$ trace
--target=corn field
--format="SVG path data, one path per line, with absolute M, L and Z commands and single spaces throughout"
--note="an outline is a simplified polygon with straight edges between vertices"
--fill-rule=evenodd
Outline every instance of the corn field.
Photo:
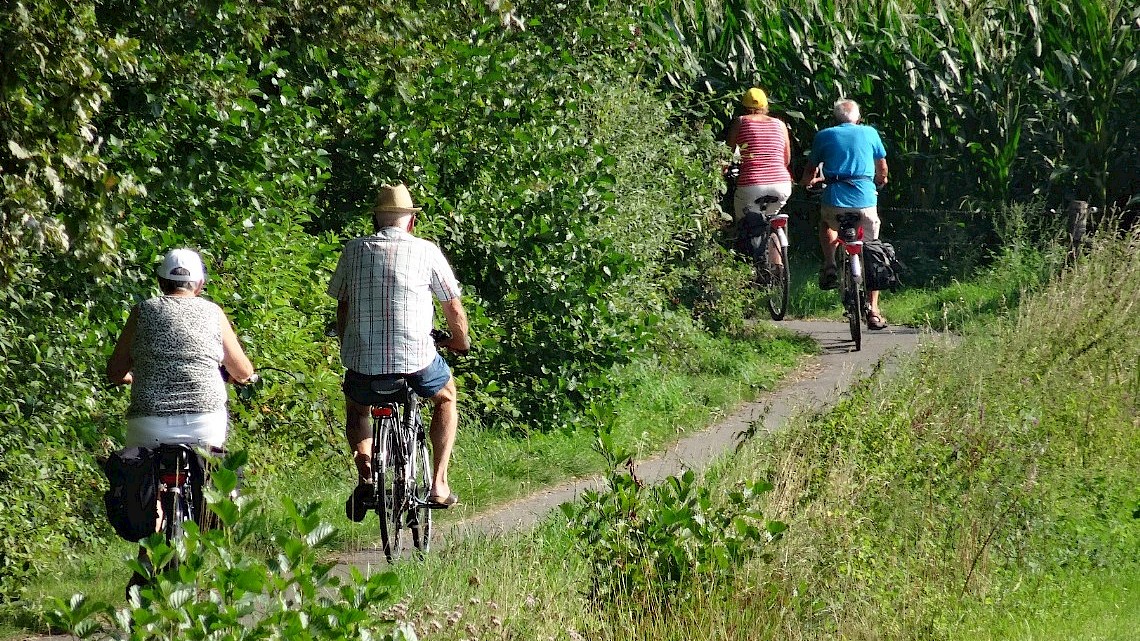
M 1137 205 L 1140 182 L 1140 75 L 1136 71 L 1140 46 L 1140 4 L 1133 0 L 773 0 L 667 0 L 650 7 L 650 21 L 665 44 L 663 69 L 665 81 L 677 88 L 694 90 L 689 108 L 699 115 L 727 121 L 745 88 L 756 85 L 768 91 L 773 111 L 790 123 L 798 152 L 808 147 L 815 131 L 830 124 L 831 105 L 840 97 L 854 98 L 863 106 L 864 121 L 877 127 L 888 142 L 895 187 L 883 198 L 915 207 L 959 206 L 1039 197 L 1053 204 L 1076 197 L 1099 207 Z

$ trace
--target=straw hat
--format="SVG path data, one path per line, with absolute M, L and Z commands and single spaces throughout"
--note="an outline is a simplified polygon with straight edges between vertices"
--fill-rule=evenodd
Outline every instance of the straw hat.
M 420 211 L 420 207 L 415 207 L 410 192 L 403 183 L 395 185 L 385 185 L 381 186 L 372 210 L 375 213 L 412 213 Z

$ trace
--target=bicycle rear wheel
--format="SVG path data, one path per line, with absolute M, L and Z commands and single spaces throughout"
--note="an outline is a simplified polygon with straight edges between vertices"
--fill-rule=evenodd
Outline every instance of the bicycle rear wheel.
M 394 507 L 396 470 L 393 459 L 393 442 L 395 433 L 393 421 L 383 420 L 374 427 L 372 467 L 374 495 L 373 502 L 378 518 L 381 544 L 387 561 L 391 563 L 393 556 L 395 531 L 390 529 L 394 521 Z
M 776 321 L 782 320 L 786 314 L 788 308 L 790 281 L 788 265 L 787 248 L 781 245 L 777 233 L 770 233 L 768 239 L 764 259 L 764 267 L 767 276 L 765 280 L 766 286 L 767 303 L 772 319 Z M 778 257 L 779 263 L 774 261 Z
M 409 462 L 411 466 L 409 497 L 410 510 L 408 514 L 408 525 L 411 532 L 413 546 L 422 553 L 429 552 L 430 546 L 432 511 L 427 504 L 432 485 L 433 470 L 431 457 L 421 420 L 417 417 L 416 425 L 417 429 L 413 455 Z
M 862 317 L 865 298 L 862 275 L 860 269 L 859 256 L 847 255 L 843 264 L 842 277 L 842 292 L 845 311 L 848 320 L 849 330 L 856 352 L 861 350 Z
M 168 543 L 172 545 L 182 538 L 185 532 L 183 524 L 190 519 L 189 512 L 181 494 L 175 490 L 168 490 L 162 493 L 161 503 L 165 521 L 163 531 Z

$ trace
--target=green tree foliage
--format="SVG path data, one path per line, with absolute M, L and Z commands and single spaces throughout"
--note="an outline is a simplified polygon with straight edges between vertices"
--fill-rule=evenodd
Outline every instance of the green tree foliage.
M 208 263 L 207 296 L 225 307 L 256 364 L 289 372 L 269 379 L 260 392 L 231 399 L 232 441 L 253 449 L 257 467 L 285 467 L 340 454 L 337 342 L 323 335 L 333 304 L 323 291 L 344 239 L 369 231 L 365 214 L 378 184 L 405 180 L 425 209 L 418 231 L 442 244 L 465 285 L 477 351 L 456 367 L 465 396 L 464 419 L 505 430 L 546 430 L 575 425 L 609 400 L 607 372 L 642 346 L 669 296 L 670 270 L 713 238 L 695 231 L 712 212 L 714 141 L 702 125 L 676 127 L 669 104 L 644 87 L 641 57 L 611 55 L 635 50 L 636 16 L 620 5 L 538 6 L 530 13 L 504 5 L 355 1 L 319 7 L 280 1 L 250 3 L 113 0 L 23 8 L 20 37 L 4 38 L 21 75 L 4 76 L 3 108 L 22 105 L 41 120 L 10 119 L 4 131 L 29 157 L 4 156 L 5 189 L 3 198 L 46 203 L 33 222 L 4 223 L 5 271 L 12 276 L 0 290 L 1 401 L 5 408 L 0 469 L 0 595 L 18 595 L 18 581 L 76 542 L 93 542 L 109 534 L 97 506 L 102 479 L 94 460 L 120 442 L 126 390 L 105 387 L 102 367 L 132 303 L 154 293 L 152 264 L 170 246 L 196 247 Z M 59 140 L 87 144 L 80 173 L 58 175 L 73 186 L 57 199 L 41 167 L 68 166 Z M 56 106 L 60 95 L 88 95 L 83 118 Z M 22 229 L 56 229 L 41 242 Z M 98 227 L 98 244 L 79 232 Z

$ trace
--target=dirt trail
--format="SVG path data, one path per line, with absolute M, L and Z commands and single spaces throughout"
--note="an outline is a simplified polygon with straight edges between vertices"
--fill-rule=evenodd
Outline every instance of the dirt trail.
M 702 470 L 717 458 L 734 448 L 739 434 L 762 417 L 765 431 L 778 430 L 790 416 L 805 410 L 821 409 L 831 406 L 856 377 L 867 375 L 882 358 L 889 370 L 897 360 L 897 356 L 910 353 L 923 341 L 936 340 L 938 336 L 912 328 L 891 326 L 884 330 L 864 333 L 861 352 L 853 352 L 846 322 L 820 321 L 787 321 L 779 324 L 792 331 L 812 337 L 820 344 L 822 351 L 781 383 L 777 389 L 767 393 L 754 402 L 744 404 L 728 417 L 704 430 L 683 438 L 658 455 L 637 463 L 638 476 L 653 484 L 688 469 Z M 601 489 L 605 482 L 601 476 L 567 482 L 547 488 L 441 528 L 443 534 L 433 547 L 472 534 L 493 534 L 531 528 L 562 503 L 575 500 L 586 489 Z M 340 560 L 365 570 L 384 565 L 383 554 L 377 550 L 363 550 L 344 554 Z

